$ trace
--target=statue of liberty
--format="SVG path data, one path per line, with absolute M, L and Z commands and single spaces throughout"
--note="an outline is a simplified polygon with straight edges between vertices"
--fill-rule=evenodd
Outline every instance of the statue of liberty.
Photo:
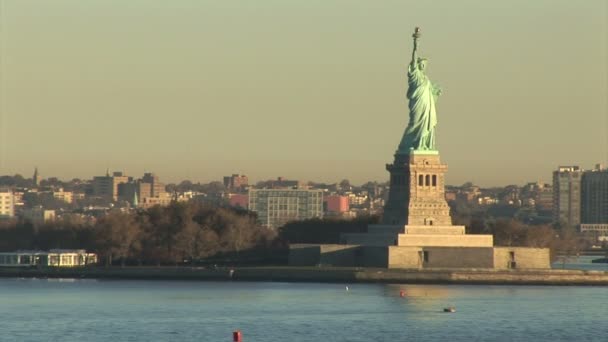
M 435 151 L 435 127 L 437 124 L 437 119 L 435 103 L 442 90 L 436 85 L 432 84 L 425 72 L 428 60 L 417 56 L 418 40 L 421 36 L 419 28 L 416 28 L 412 38 L 414 43 L 411 62 L 408 68 L 408 86 L 407 97 L 409 101 L 409 122 L 398 149 L 397 153 L 404 154 L 409 154 L 410 150 L 419 151 Z

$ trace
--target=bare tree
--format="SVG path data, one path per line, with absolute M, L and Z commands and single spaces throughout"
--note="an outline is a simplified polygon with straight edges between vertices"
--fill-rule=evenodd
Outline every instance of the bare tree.
M 565 264 L 575 259 L 579 256 L 581 249 L 582 244 L 579 238 L 576 233 L 573 229 L 563 229 L 559 234 L 559 238 L 555 241 L 554 246 L 554 259 L 561 263 L 563 268 L 565 268 Z
M 140 225 L 136 221 L 133 215 L 120 212 L 111 212 L 101 219 L 98 226 L 98 243 L 101 254 L 106 255 L 106 265 L 111 265 L 114 257 L 121 258 L 121 262 L 124 267 L 126 259 L 132 255 L 138 246 L 141 229 Z
M 522 246 L 524 243 L 525 231 L 525 227 L 520 222 L 513 220 L 498 220 L 492 228 L 492 232 L 497 246 Z
M 556 233 L 550 226 L 546 225 L 539 226 L 531 226 L 526 229 L 525 240 L 525 246 L 529 247 L 538 248 L 550 248 L 555 240 Z

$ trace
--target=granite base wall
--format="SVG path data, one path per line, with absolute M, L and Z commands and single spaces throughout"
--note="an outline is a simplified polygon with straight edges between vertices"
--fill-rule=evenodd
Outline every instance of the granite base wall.
M 524 269 L 543 268 L 543 269 L 551 267 L 550 256 L 550 250 L 547 248 L 536 248 L 514 247 L 494 247 L 494 268 L 499 269 L 521 268 Z M 513 253 L 513 260 L 511 260 L 511 253 Z
M 357 255 L 360 254 L 360 247 L 356 245 L 320 245 L 320 251 L 319 265 L 330 265 L 346 267 L 352 267 L 357 266 Z
M 429 247 L 493 247 L 493 235 L 431 235 L 433 234 L 423 235 L 399 234 L 397 245 L 399 246 L 418 247 L 416 246 Z
M 364 267 L 369 267 L 386 268 L 389 262 L 389 249 L 386 247 L 364 246 L 360 246 L 360 249 L 356 261 L 357 266 Z
M 422 250 L 428 253 L 428 261 L 423 263 L 423 268 L 493 268 L 494 264 L 493 247 L 426 247 Z
M 289 252 L 288 261 L 289 265 L 294 266 L 303 266 L 318 265 L 320 262 L 321 251 L 320 253 L 321 245 L 305 244 L 291 244 L 289 247 Z
M 423 249 L 420 247 L 410 247 L 392 246 L 388 246 L 388 264 L 384 267 L 391 268 L 422 268 L 422 264 L 421 253 Z
M 550 268 L 550 254 L 549 249 L 514 247 L 440 247 L 394 246 L 330 245 L 315 245 L 299 244 L 290 246 L 289 266 L 319 266 L 362 267 L 397 268 L 410 269 L 469 268 L 488 269 L 531 268 L 546 269 Z

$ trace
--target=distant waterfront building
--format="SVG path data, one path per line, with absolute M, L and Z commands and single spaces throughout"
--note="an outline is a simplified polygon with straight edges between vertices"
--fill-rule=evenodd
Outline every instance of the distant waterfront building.
M 14 197 L 12 190 L 8 189 L 0 189 L 0 219 L 5 218 L 11 218 L 15 216 L 14 207 L 15 202 Z
M 328 196 L 324 196 L 324 217 L 339 218 L 346 219 L 356 217 L 357 211 L 361 211 L 361 208 L 352 210 L 349 204 L 349 197 L 341 195 L 330 195 Z
M 349 197 L 345 196 L 335 195 L 331 195 L 324 198 L 325 208 L 325 212 L 337 213 L 341 213 L 348 212 L 350 208 L 349 205 Z
M 277 180 L 273 182 L 273 188 L 278 188 L 276 189 L 285 188 L 303 188 L 305 187 L 304 183 L 298 180 L 289 180 L 285 179 L 282 177 L 277 177 Z
M 74 267 L 90 265 L 97 263 L 97 255 L 94 253 L 88 253 L 84 250 L 72 250 L 54 249 L 49 251 L 21 251 L 0 253 L 0 267 L 7 267 Z
M 48 210 L 41 207 L 34 207 L 36 208 L 22 209 L 21 214 L 20 214 L 22 218 L 36 224 L 40 224 L 50 222 L 55 220 L 56 215 L 55 210 Z
M 137 207 L 146 209 L 157 205 L 162 206 L 166 206 L 170 204 L 172 199 L 171 200 L 171 196 L 167 193 L 165 193 L 158 197 L 145 197 L 137 201 L 139 202 L 133 205 L 137 206 Z
M 93 195 L 104 199 L 108 201 L 118 201 L 118 188 L 119 184 L 130 182 L 130 178 L 121 172 L 114 172 L 111 177 L 108 171 L 105 176 L 98 176 L 94 177 L 92 184 L 93 191 Z
M 365 204 L 368 200 L 368 196 L 365 194 L 360 194 L 362 195 L 352 193 L 348 193 L 347 197 L 348 199 L 349 206 L 361 206 Z
M 119 199 L 123 201 L 127 201 L 133 205 L 136 197 L 139 200 L 143 198 L 147 198 L 151 197 L 152 187 L 150 183 L 145 183 L 140 180 L 137 180 L 126 183 L 119 184 L 118 189 L 119 195 Z
M 83 192 L 72 192 L 72 200 L 75 201 L 84 200 L 86 198 L 86 194 Z
M 244 194 L 238 194 L 230 193 L 232 194 L 228 194 L 229 200 L 228 198 L 229 204 L 230 206 L 235 207 L 239 207 L 245 209 L 247 209 L 249 204 L 249 196 Z
M 581 223 L 588 224 L 608 224 L 608 169 L 602 169 L 599 165 L 593 170 L 584 172 L 582 176 L 581 185 Z
M 25 202 L 24 200 L 25 192 L 24 192 L 20 190 L 13 190 L 13 199 L 14 215 L 16 215 L 20 212 L 21 208 L 25 208 Z
M 166 206 L 171 202 L 172 198 L 170 194 L 166 192 L 164 183 L 159 182 L 159 177 L 152 173 L 145 173 L 141 179 L 135 180 L 131 179 L 127 182 L 118 185 L 118 189 L 119 199 L 123 201 L 129 202 L 132 206 L 142 208 L 148 208 L 157 205 Z
M 520 206 L 522 205 L 522 201 L 520 197 L 520 190 L 518 186 L 514 185 L 509 185 L 504 188 L 504 189 L 499 196 L 499 202 L 500 202 L 506 205 L 516 206 Z
M 262 182 L 260 182 L 264 184 L 264 188 L 281 189 L 296 189 L 300 188 L 302 189 L 307 188 L 303 182 L 296 180 L 288 180 L 282 177 L 277 177 L 277 179 L 275 180 L 270 180 Z
M 583 233 L 587 233 L 591 232 L 595 234 L 596 238 L 596 240 L 601 241 L 608 241 L 608 223 L 598 224 L 590 224 L 582 223 L 580 226 L 580 231 Z
M 165 185 L 159 181 L 159 177 L 153 173 L 145 173 L 143 177 L 142 178 L 142 182 L 150 184 L 151 188 L 150 198 L 151 197 L 162 197 L 166 195 Z
M 185 191 L 187 192 L 176 193 L 172 198 L 178 202 L 187 202 L 192 200 L 196 198 L 196 196 L 200 193 L 193 191 Z
M 579 166 L 560 166 L 557 170 L 553 172 L 553 213 L 554 221 L 558 222 L 563 221 L 573 228 L 580 224 L 581 205 L 580 201 L 581 197 L 581 185 L 582 171 Z
M 245 175 L 233 174 L 230 176 L 224 176 L 223 181 L 224 185 L 227 190 L 235 190 L 248 186 L 248 177 Z
M 536 193 L 535 200 L 536 205 L 538 209 L 545 210 L 552 210 L 553 206 L 553 190 L 551 186 L 544 184 L 543 186 L 538 188 Z
M 323 215 L 323 194 L 322 190 L 291 189 L 249 189 L 249 209 L 257 214 L 259 223 L 270 228 L 277 228 L 290 221 L 309 219 L 317 217 L 322 219 Z
M 479 205 L 484 206 L 494 205 L 499 203 L 498 199 L 488 196 L 485 196 L 477 198 L 477 201 Z
M 458 194 L 458 198 L 465 201 L 469 203 L 471 203 L 475 202 L 477 198 L 481 195 L 481 192 L 480 187 L 472 184 L 468 184 L 470 185 L 465 186 L 464 185 Z
M 55 199 L 68 203 L 73 203 L 74 197 L 73 198 L 73 193 L 70 191 L 65 191 L 61 188 L 56 191 L 53 191 L 52 194 Z

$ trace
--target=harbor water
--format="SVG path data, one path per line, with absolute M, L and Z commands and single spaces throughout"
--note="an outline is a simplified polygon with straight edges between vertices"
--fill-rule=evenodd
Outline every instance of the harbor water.
M 606 287 L 431 285 L 343 284 L 242 282 L 150 281 L 48 279 L 0 279 L 0 341 L 232 341 L 232 331 L 242 330 L 244 341 L 276 342 L 297 341 L 331 342 L 336 341 L 419 341 L 428 340 L 463 341 L 605 341 L 607 336 L 608 291 Z M 443 307 L 454 306 L 456 313 L 443 313 Z

